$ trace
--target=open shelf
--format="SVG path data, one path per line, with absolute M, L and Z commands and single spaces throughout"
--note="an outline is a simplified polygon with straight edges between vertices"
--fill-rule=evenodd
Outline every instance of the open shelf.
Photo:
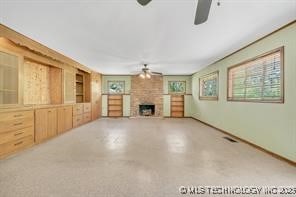
M 77 70 L 75 82 L 76 82 L 76 103 L 79 103 L 90 102 L 90 74 L 85 72 L 81 70 Z

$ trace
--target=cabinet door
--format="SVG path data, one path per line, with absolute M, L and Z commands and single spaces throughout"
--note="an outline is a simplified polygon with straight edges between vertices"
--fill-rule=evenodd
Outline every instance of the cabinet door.
M 61 133 L 65 131 L 65 119 L 64 121 L 65 117 L 64 119 L 65 115 L 65 108 L 58 108 L 57 112 L 58 120 L 57 125 L 58 123 L 58 133 Z
M 64 110 L 64 127 L 65 131 L 70 130 L 73 126 L 73 119 L 72 106 L 68 106 L 70 107 L 65 107 Z
M 47 112 L 48 120 L 48 124 L 47 137 L 49 138 L 57 135 L 57 109 L 48 109 Z
M 74 71 L 70 69 L 71 70 L 64 70 L 64 103 L 75 103 L 75 73 Z
M 92 73 L 92 89 L 91 91 L 92 95 L 92 99 L 91 103 L 92 107 L 92 120 L 99 118 L 101 110 L 101 75 L 97 73 Z
M 48 114 L 47 109 L 39 109 L 35 111 L 35 140 L 36 142 L 40 142 L 46 139 L 47 138 L 48 122 Z

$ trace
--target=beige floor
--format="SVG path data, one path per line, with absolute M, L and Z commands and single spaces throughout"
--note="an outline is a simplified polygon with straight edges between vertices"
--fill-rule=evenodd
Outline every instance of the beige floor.
M 101 119 L 71 131 L 59 137 L 8 158 L 0 161 L 0 197 L 12 197 L 16 196 L 27 197 L 59 196 L 63 197 L 78 196 L 102 196 L 115 197 L 124 196 L 128 197 L 153 196 L 209 196 L 207 195 L 180 195 L 179 186 L 287 186 L 296 185 L 296 168 L 274 158 L 243 143 L 231 143 L 222 138 L 225 135 L 192 119 Z

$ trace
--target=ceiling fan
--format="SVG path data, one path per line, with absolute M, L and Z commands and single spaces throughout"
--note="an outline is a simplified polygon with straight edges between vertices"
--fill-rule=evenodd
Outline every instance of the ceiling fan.
M 207 21 L 211 5 L 212 1 L 213 0 L 198 0 L 198 3 L 196 11 L 195 19 L 194 24 L 197 25 L 204 23 L 206 21 Z M 153 0 L 137 0 L 137 2 L 143 6 L 145 6 Z
M 152 72 L 147 66 L 147 64 L 144 64 L 141 73 L 138 74 L 141 78 L 146 79 L 150 79 L 152 75 L 157 75 L 161 76 L 163 74 L 159 72 Z

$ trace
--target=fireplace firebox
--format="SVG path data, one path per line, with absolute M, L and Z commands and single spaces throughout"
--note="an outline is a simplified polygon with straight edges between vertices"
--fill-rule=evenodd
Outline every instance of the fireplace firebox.
M 155 106 L 154 104 L 146 103 L 142 103 L 144 104 L 140 104 L 139 107 L 139 112 L 140 116 L 153 116 L 155 112 Z

